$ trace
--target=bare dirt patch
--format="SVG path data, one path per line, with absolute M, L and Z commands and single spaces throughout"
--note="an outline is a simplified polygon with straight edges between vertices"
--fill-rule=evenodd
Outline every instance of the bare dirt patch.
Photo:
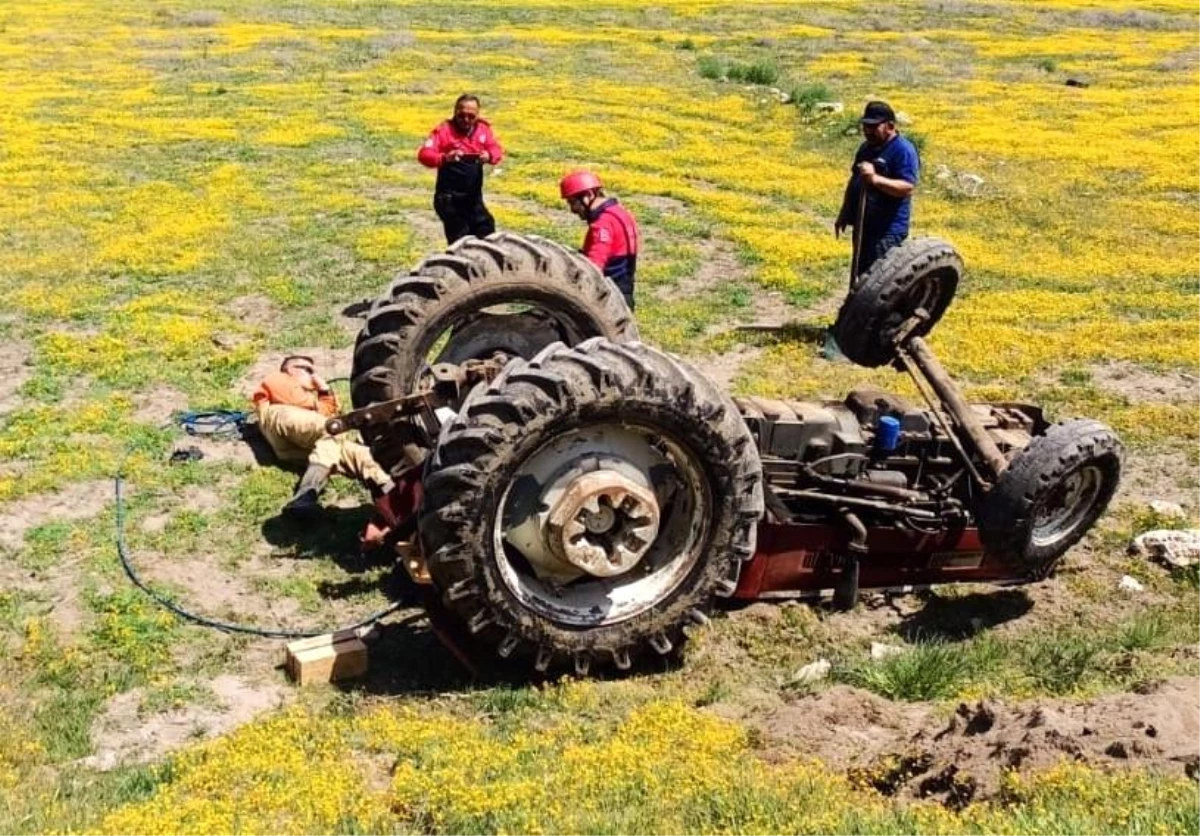
M 134 555 L 133 561 L 141 574 L 153 587 L 160 588 L 167 583 L 177 590 L 172 596 L 182 606 L 201 615 L 216 617 L 221 613 L 237 613 L 237 621 L 272 629 L 298 613 L 299 605 L 294 599 L 261 594 L 254 587 L 254 581 L 269 578 L 285 578 L 295 575 L 294 568 L 275 561 L 256 559 L 233 570 L 222 567 L 214 558 L 203 554 L 192 557 L 169 559 L 152 551 Z
M 233 299 L 225 307 L 225 311 L 242 323 L 253 327 L 268 329 L 276 326 L 281 319 L 281 315 L 278 305 L 269 298 L 261 294 L 251 294 Z
M 163 426 L 169 423 L 174 415 L 188 409 L 189 400 L 186 394 L 171 387 L 157 387 L 151 392 L 140 392 L 133 397 L 135 410 L 133 416 L 136 420 L 158 426 Z
M 20 398 L 17 392 L 32 374 L 31 360 L 32 350 L 29 344 L 22 341 L 12 341 L 8 342 L 0 342 L 0 414 L 10 412 L 20 404 Z
M 289 693 L 276 683 L 252 683 L 231 675 L 221 675 L 209 684 L 218 706 L 189 706 L 145 718 L 141 714 L 143 695 L 138 689 L 113 697 L 104 712 L 94 723 L 92 733 L 96 751 L 80 763 L 86 767 L 106 771 L 123 764 L 148 762 L 196 740 L 211 738 L 240 726 L 262 713 L 281 706 Z
M 647 195 L 640 194 L 630 197 L 640 203 L 657 210 L 664 212 L 671 212 L 678 213 L 686 211 L 687 207 L 686 203 L 678 199 L 660 195 Z
M 106 480 L 95 480 L 83 483 L 69 484 L 57 494 L 31 496 L 6 505 L 0 520 L 0 549 L 17 550 L 23 545 L 25 533 L 30 529 L 52 521 L 78 520 L 93 516 L 101 512 L 113 496 L 112 482 Z
M 1116 502 L 1127 501 L 1145 503 L 1151 500 L 1162 500 L 1176 503 L 1187 509 L 1195 510 L 1197 502 L 1197 488 L 1200 481 L 1196 466 L 1190 463 L 1186 454 L 1182 452 L 1144 452 L 1139 450 L 1129 453 L 1126 457 L 1116 498 Z
M 1099 388 L 1122 395 L 1133 401 L 1196 402 L 1200 389 L 1200 383 L 1195 375 L 1178 372 L 1153 372 L 1128 362 L 1116 362 L 1091 366 L 1089 370 L 1093 380 Z
M 1106 768 L 1143 767 L 1181 775 L 1196 764 L 1200 731 L 1200 699 L 1195 680 L 1187 677 L 1168 680 L 1151 693 L 1111 695 L 1080 703 L 1058 700 L 961 704 L 949 718 L 928 704 L 893 703 L 862 690 L 839 685 L 761 715 L 742 718 L 761 732 L 766 759 L 782 760 L 815 756 L 890 795 L 939 798 L 951 806 L 995 795 L 1004 770 L 1024 771 L 1049 767 L 1065 759 Z

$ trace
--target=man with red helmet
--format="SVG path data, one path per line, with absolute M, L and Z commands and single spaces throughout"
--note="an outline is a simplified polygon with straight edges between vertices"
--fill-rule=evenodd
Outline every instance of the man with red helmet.
M 606 197 L 600 179 L 593 173 L 584 169 L 566 174 L 560 182 L 560 194 L 572 211 L 589 225 L 582 249 L 583 254 L 598 267 L 619 288 L 630 310 L 634 309 L 634 285 L 640 238 L 636 220 L 615 198 Z
M 504 152 L 488 122 L 479 117 L 480 105 L 479 98 L 471 94 L 463 94 L 456 100 L 452 118 L 436 126 L 418 152 L 418 160 L 425 166 L 438 169 L 434 199 L 434 208 L 443 225 L 448 245 L 467 235 L 484 237 L 495 232 L 495 221 L 483 202 L 483 165 L 488 164 L 495 166 L 501 161 Z

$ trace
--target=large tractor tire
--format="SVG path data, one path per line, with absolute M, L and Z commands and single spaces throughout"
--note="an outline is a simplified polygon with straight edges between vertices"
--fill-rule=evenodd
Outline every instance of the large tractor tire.
M 490 357 L 497 352 L 527 359 L 554 341 L 573 345 L 599 335 L 619 343 L 637 339 L 637 326 L 618 289 L 580 254 L 540 237 L 501 233 L 481 239 L 471 237 L 460 240 L 445 253 L 426 258 L 410 275 L 398 278 L 372 306 L 355 348 L 351 392 L 356 409 L 410 394 L 417 388 L 420 376 L 435 362 L 453 362 Z M 421 434 L 408 419 L 399 418 L 388 425 L 372 427 L 363 433 L 377 461 L 390 471 L 411 460 L 411 448 L 406 455 L 405 445 Z
M 904 242 L 884 255 L 856 283 L 842 305 L 833 328 L 833 335 L 842 353 L 854 363 L 869 367 L 884 366 L 895 358 L 894 340 L 901 326 L 921 307 L 930 317 L 912 333 L 917 336 L 927 334 L 940 319 L 954 297 L 963 269 L 962 259 L 950 244 L 938 238 L 923 238 Z
M 1062 555 L 1085 535 L 1107 507 L 1118 486 L 1123 456 L 1123 445 L 1109 427 L 1095 420 L 1079 419 L 1050 426 L 1045 434 L 1034 438 L 1027 447 L 1016 455 L 990 492 L 983 498 L 978 515 L 979 533 L 986 549 L 1007 561 L 1035 580 L 1048 575 Z
M 734 592 L 741 563 L 753 557 L 763 504 L 762 471 L 756 447 L 733 402 L 698 370 L 648 345 L 593 339 L 575 347 L 553 345 L 528 362 L 512 361 L 490 385 L 472 390 L 455 418 L 443 426 L 437 449 L 426 466 L 424 502 L 417 527 L 432 577 L 446 605 L 478 645 L 543 672 L 570 669 L 579 675 L 610 666 L 626 670 L 640 658 L 667 656 L 682 644 L 686 623 L 703 623 L 715 600 Z

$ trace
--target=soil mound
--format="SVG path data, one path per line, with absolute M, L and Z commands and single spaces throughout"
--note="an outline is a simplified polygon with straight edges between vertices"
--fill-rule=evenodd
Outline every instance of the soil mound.
M 1200 758 L 1200 691 L 1196 679 L 1178 678 L 1166 681 L 1150 693 L 1109 695 L 1085 702 L 1044 699 L 1014 703 L 986 701 L 960 704 L 949 718 L 930 705 L 894 703 L 860 689 L 841 686 L 795 701 L 751 722 L 759 728 L 768 758 L 816 757 L 834 767 L 846 769 L 852 780 L 891 795 L 939 799 L 952 808 L 995 795 L 1006 770 L 1028 771 L 1046 768 L 1066 759 L 1106 768 L 1139 767 L 1195 776 Z

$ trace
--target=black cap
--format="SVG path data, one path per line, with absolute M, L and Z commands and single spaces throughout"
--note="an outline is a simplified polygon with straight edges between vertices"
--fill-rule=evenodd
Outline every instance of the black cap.
M 862 117 L 860 123 L 866 125 L 876 125 L 885 122 L 894 122 L 896 119 L 895 113 L 889 104 L 883 101 L 869 101 L 866 106 Z

